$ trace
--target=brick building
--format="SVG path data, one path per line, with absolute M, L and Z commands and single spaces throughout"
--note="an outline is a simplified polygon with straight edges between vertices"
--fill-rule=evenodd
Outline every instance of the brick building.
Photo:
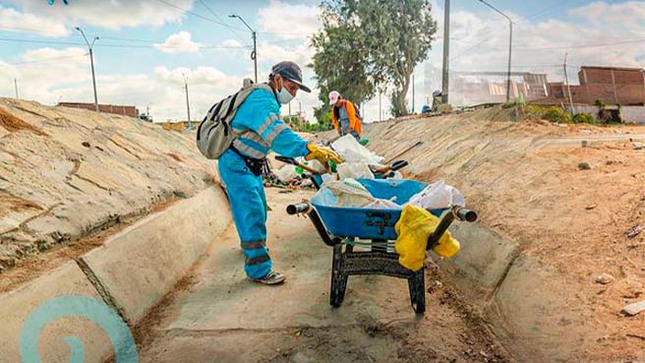
M 99 104 L 99 111 L 102 113 L 107 113 L 116 114 L 134 117 L 139 117 L 139 110 L 134 106 L 112 105 L 103 104 Z M 75 108 L 80 108 L 89 110 L 94 111 L 95 107 L 94 103 L 84 103 L 64 102 L 60 102 L 56 106 Z
M 619 104 L 624 106 L 635 105 L 643 105 L 645 101 L 645 70 L 640 68 L 599 67 L 589 66 L 582 66 L 578 73 L 579 85 L 570 85 L 568 86 L 561 82 L 555 83 L 549 83 L 549 94 L 551 98 L 562 99 L 568 102 L 569 92 L 569 88 L 573 103 L 584 104 L 593 104 L 597 100 L 601 100 L 605 103 L 615 105 Z

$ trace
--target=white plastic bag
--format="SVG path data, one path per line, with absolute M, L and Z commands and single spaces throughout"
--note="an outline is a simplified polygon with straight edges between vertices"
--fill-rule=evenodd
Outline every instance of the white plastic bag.
M 292 179 L 299 175 L 298 174 L 295 166 L 289 164 L 285 164 L 284 166 L 275 172 L 276 177 L 283 183 L 287 183 Z
M 381 209 L 396 210 L 401 210 L 404 208 L 393 201 L 386 199 L 377 199 L 364 207 L 366 208 L 373 209 L 377 209 L 377 210 Z
M 364 207 L 375 200 L 375 199 L 367 189 L 361 184 L 355 180 L 350 178 L 348 178 L 341 181 L 330 181 L 324 183 L 324 187 L 330 190 L 336 198 L 336 205 L 348 207 Z
M 414 205 L 426 209 L 437 209 L 448 208 L 455 205 L 465 207 L 465 200 L 460 191 L 453 187 L 445 184 L 443 180 L 441 180 L 427 186 L 424 190 L 412 196 L 408 202 L 408 204 Z
M 348 134 L 338 139 L 331 144 L 332 148 L 347 162 L 361 162 L 378 165 L 382 162 L 384 158 L 377 155 L 372 152 L 359 143 L 352 135 Z
M 374 179 L 374 175 L 367 164 L 362 162 L 345 162 L 337 166 L 337 172 L 340 180 L 343 180 L 347 178 L 358 179 L 362 178 L 367 179 Z

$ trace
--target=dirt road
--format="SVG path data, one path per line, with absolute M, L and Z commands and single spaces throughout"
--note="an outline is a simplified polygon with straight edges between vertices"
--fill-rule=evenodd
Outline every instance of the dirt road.
M 269 239 L 268 244 L 277 269 L 285 272 L 288 278 L 284 286 L 272 287 L 261 286 L 244 279 L 243 259 L 234 228 L 219 240 L 186 280 L 183 288 L 168 299 L 137 331 L 141 347 L 141 362 L 422 362 L 427 361 L 450 362 L 500 362 L 509 360 L 504 352 L 497 346 L 485 327 L 448 287 L 438 287 L 441 278 L 432 267 L 427 275 L 429 290 L 426 316 L 415 316 L 409 302 L 406 281 L 387 277 L 350 277 L 346 299 L 341 308 L 334 309 L 329 306 L 329 285 L 332 250 L 322 242 L 308 219 L 286 215 L 285 206 L 312 195 L 305 192 L 283 194 L 277 189 L 269 189 Z

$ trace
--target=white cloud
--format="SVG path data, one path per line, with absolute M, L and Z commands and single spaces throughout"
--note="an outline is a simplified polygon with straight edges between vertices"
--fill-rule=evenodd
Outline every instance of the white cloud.
M 321 25 L 319 18 L 320 11 L 318 6 L 294 5 L 276 0 L 270 0 L 269 6 L 259 9 L 259 24 L 261 31 L 273 33 L 281 37 L 288 39 L 296 39 L 308 37 L 317 31 Z
M 52 21 L 57 21 L 67 24 L 81 25 L 86 24 L 113 29 L 124 27 L 132 27 L 147 25 L 158 27 L 168 23 L 179 22 L 184 16 L 183 12 L 177 8 L 190 10 L 195 0 L 175 0 L 171 2 L 175 7 L 153 0 L 140 0 L 136 1 L 124 0 L 96 1 L 75 0 L 69 1 L 69 5 L 62 5 L 58 0 L 54 6 L 49 6 L 45 0 L 9 0 L 16 5 L 28 12 L 44 16 Z
M 224 41 L 223 40 L 222 45 L 223 47 L 238 48 L 245 46 L 240 42 L 236 40 L 230 39 L 228 39 Z
M 267 42 L 260 42 L 258 45 L 258 59 L 269 67 L 274 64 L 279 62 L 288 60 L 296 63 L 300 66 L 304 74 L 306 71 L 305 66 L 310 63 L 312 58 L 316 51 L 306 43 L 297 43 L 293 46 L 285 47 Z
M 191 38 L 191 33 L 183 31 L 178 33 L 170 35 L 163 44 L 154 44 L 155 48 L 156 48 L 166 53 L 194 53 L 198 52 L 200 48 L 200 44 L 192 41 Z
M 0 6 L 0 29 L 13 32 L 26 32 L 35 33 L 47 37 L 64 37 L 68 35 L 69 31 L 62 22 L 48 18 L 42 17 L 32 14 L 19 12 L 11 8 L 4 8 Z
M 572 9 L 563 18 L 532 21 L 502 9 L 514 19 L 513 36 L 512 67 L 514 72 L 546 73 L 550 82 L 564 80 L 563 67 L 564 55 L 568 52 L 569 81 L 576 85 L 578 68 L 583 65 L 599 65 L 629 67 L 643 67 L 645 35 L 645 7 L 642 2 L 614 3 L 596 2 Z M 450 54 L 451 84 L 460 77 L 455 71 L 488 71 L 505 72 L 507 66 L 509 33 L 508 20 L 483 6 L 480 12 L 454 11 L 451 17 L 451 35 Z M 423 77 L 426 86 L 416 90 L 423 99 L 435 89 L 441 89 L 441 77 L 443 38 L 443 8 L 433 7 L 433 15 L 438 23 L 438 32 L 429 57 L 427 70 L 422 67 L 416 78 Z M 498 77 L 501 81 L 506 77 Z

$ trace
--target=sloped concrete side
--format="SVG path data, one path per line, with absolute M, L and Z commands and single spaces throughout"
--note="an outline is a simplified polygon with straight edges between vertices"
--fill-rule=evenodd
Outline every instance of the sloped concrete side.
M 60 315 L 62 311 L 47 311 L 43 314 L 36 314 L 43 303 L 51 302 L 51 299 L 71 296 L 75 299 L 91 298 L 99 304 L 103 303 L 100 296 L 74 261 L 70 262 L 16 290 L 0 295 L 0 362 L 21 362 L 21 345 L 30 342 L 21 340 L 21 329 L 30 329 L 26 323 L 31 315 L 33 319 L 38 315 L 46 320 L 41 322 L 45 325 L 41 331 L 32 331 L 40 337 L 36 343 L 39 349 L 42 362 L 62 362 L 69 361 L 70 349 L 64 338 L 70 336 L 77 338 L 83 343 L 84 362 L 100 362 L 108 358 L 114 351 L 109 339 L 98 325 L 80 317 L 64 317 L 57 319 L 55 315 Z M 115 319 L 121 319 L 115 314 Z M 67 308 L 61 306 L 62 310 Z
M 151 216 L 110 239 L 102 246 L 81 257 L 81 263 L 97 282 L 99 289 L 104 291 L 111 299 L 115 307 L 130 324 L 137 322 L 178 282 L 217 236 L 222 234 L 232 221 L 226 196 L 219 187 L 211 187 L 190 199 L 180 202 L 162 213 Z
M 495 291 L 502 282 L 515 258 L 519 255 L 517 243 L 502 236 L 490 229 L 479 223 L 462 223 L 456 222 L 451 227 L 451 234 L 460 241 L 461 251 L 454 257 L 448 260 L 439 260 L 438 263 L 447 274 L 446 275 L 450 282 L 460 290 L 467 293 L 470 299 L 477 303 L 490 299 Z

